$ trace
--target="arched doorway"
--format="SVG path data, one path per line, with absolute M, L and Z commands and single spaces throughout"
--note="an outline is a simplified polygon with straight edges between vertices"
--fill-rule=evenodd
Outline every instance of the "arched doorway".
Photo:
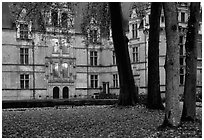
M 59 88 L 58 87 L 54 87 L 53 90 L 53 99 L 59 99 Z
M 63 99 L 65 99 L 69 98 L 69 88 L 68 87 L 64 87 L 63 90 Z

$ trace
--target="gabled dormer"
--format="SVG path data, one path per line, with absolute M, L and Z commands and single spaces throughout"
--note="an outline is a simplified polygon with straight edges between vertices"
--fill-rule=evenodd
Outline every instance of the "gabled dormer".
M 50 9 L 45 11 L 43 11 L 45 19 L 46 26 L 53 27 L 58 27 L 68 29 L 72 29 L 74 26 L 74 16 L 73 12 L 69 9 L 65 7 L 66 8 L 54 8 L 50 7 Z
M 139 33 L 139 29 L 143 28 L 144 24 L 143 20 L 143 16 L 142 18 L 137 12 L 136 9 L 132 9 L 132 12 L 130 16 L 129 25 L 130 39 L 138 39 L 139 36 L 138 31 Z
M 27 11 L 24 7 L 17 18 L 16 23 L 16 27 L 17 31 L 16 34 L 16 38 L 20 40 L 31 40 L 32 38 L 32 32 L 31 34 L 32 28 L 32 22 L 27 15 Z
M 90 23 L 87 27 L 87 31 L 88 37 L 89 42 L 95 44 L 95 43 L 99 43 L 100 41 L 100 28 L 98 23 L 95 19 L 95 18 L 92 17 L 90 21 Z

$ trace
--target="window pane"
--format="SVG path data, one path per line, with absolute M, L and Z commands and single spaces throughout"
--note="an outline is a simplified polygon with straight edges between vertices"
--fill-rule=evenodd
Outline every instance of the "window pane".
M 28 89 L 29 87 L 29 80 L 25 80 L 25 89 Z
M 180 45 L 180 55 L 183 55 L 183 45 Z
M 20 54 L 23 54 L 24 53 L 24 49 L 22 48 L 20 48 Z
M 28 64 L 28 55 L 25 55 L 25 64 Z
M 180 65 L 183 65 L 184 63 L 183 57 L 181 57 L 180 60 Z
M 24 89 L 24 80 L 20 80 L 20 88 L 23 89 Z
M 29 79 L 29 75 L 25 75 L 25 79 L 28 80 Z
M 25 50 L 25 54 L 28 54 L 28 48 L 23 49 Z
M 67 27 L 67 13 L 62 13 L 62 27 Z
M 20 57 L 20 64 L 24 64 L 24 55 L 21 54 Z
M 180 84 L 183 85 L 184 83 L 184 75 L 180 75 Z
M 58 22 L 58 13 L 56 11 L 52 11 L 52 24 L 55 26 L 57 26 Z
M 24 75 L 20 75 L 20 79 L 23 80 L 24 80 Z
M 181 12 L 181 22 L 185 22 L 185 13 Z
M 184 69 L 182 68 L 180 68 L 180 74 L 184 74 Z

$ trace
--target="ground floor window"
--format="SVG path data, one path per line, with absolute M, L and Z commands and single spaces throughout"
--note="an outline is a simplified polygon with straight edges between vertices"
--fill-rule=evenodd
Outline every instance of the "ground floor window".
M 29 74 L 21 74 L 20 77 L 20 88 L 23 89 L 29 89 Z
M 98 75 L 90 75 L 90 78 L 91 88 L 97 88 L 98 86 Z
M 113 74 L 113 87 L 115 88 L 119 87 L 118 80 L 118 75 L 117 74 Z

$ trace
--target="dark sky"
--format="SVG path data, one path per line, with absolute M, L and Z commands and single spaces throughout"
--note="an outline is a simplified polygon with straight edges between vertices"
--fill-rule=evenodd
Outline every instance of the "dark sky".
M 75 21 L 75 26 L 76 32 L 80 32 L 80 26 L 83 14 L 82 13 L 82 9 L 86 6 L 87 2 L 82 2 L 80 3 L 79 4 L 78 9 L 75 11 L 77 11 Z M 129 17 L 129 11 L 131 4 L 131 2 L 122 2 L 121 5 L 124 19 L 127 21 L 128 21 Z

